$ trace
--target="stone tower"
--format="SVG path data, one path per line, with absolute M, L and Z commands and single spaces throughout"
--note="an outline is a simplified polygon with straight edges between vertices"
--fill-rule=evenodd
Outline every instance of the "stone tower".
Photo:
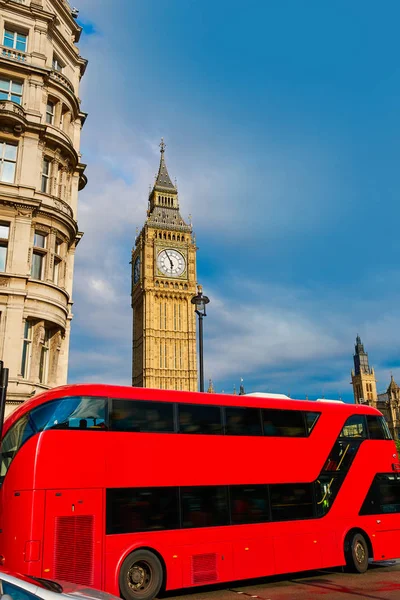
M 0 355 L 10 373 L 6 413 L 35 393 L 67 382 L 68 357 L 72 301 L 72 288 L 75 250 L 81 236 L 77 226 L 78 191 L 86 185 L 86 179 L 79 149 L 81 129 L 86 117 L 80 107 L 79 84 L 88 62 L 80 56 L 77 46 L 81 31 L 75 20 L 76 13 L 65 0 L 0 0 L 0 8 L 2 45 L 0 55 Z
M 351 372 L 355 403 L 367 403 L 372 406 L 376 407 L 378 398 L 377 397 L 377 390 L 374 369 L 369 367 L 368 354 L 364 351 L 364 347 L 359 336 L 357 334 L 355 349 L 355 353 L 353 357 L 354 363 L 354 368 Z
M 162 139 L 160 146 L 161 152 L 159 171 L 153 188 L 150 193 L 147 219 L 136 240 L 132 255 L 133 358 L 132 365 L 132 385 L 141 387 L 178 390 L 197 391 L 196 328 L 194 306 L 190 300 L 196 293 L 196 246 L 191 225 L 187 225 L 180 214 L 177 188 L 170 179 L 165 162 L 165 145 Z

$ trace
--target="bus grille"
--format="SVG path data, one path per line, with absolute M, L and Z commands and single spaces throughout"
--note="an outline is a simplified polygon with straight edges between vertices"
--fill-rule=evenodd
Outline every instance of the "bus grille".
M 78 516 L 62 516 L 56 517 L 55 558 L 55 577 L 62 580 L 84 585 L 93 585 L 93 559 L 94 537 L 94 519 L 93 515 L 82 515 Z
M 194 584 L 209 583 L 213 582 L 218 581 L 217 562 L 217 553 L 208 553 L 206 554 L 200 554 L 192 556 L 192 583 Z

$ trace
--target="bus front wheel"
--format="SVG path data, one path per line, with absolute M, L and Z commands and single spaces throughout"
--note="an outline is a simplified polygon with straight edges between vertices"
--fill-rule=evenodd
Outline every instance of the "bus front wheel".
M 361 533 L 350 534 L 345 544 L 345 554 L 347 569 L 353 572 L 364 573 L 368 568 L 368 563 L 369 555 L 367 542 Z
M 120 573 L 120 588 L 122 596 L 126 600 L 153 600 L 159 592 L 163 581 L 163 570 L 160 561 L 155 554 L 148 550 L 138 550 L 133 552 L 127 557 L 122 565 Z

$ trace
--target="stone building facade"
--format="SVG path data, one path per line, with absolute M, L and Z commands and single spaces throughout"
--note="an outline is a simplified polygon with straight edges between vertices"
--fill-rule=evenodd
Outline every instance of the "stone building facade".
M 377 381 L 375 377 L 374 369 L 369 366 L 368 354 L 365 351 L 359 335 L 356 339 L 354 359 L 354 368 L 351 373 L 355 404 L 367 404 L 381 411 L 387 422 L 392 435 L 395 440 L 400 439 L 400 388 L 392 376 L 390 383 L 386 391 L 381 393 L 377 393 Z
M 197 391 L 197 379 L 196 327 L 194 307 L 191 301 L 197 290 L 196 279 L 196 245 L 191 226 L 184 221 L 180 213 L 177 187 L 171 182 L 164 159 L 165 146 L 162 140 L 159 171 L 154 185 L 150 193 L 147 219 L 136 240 L 132 255 L 133 358 L 132 369 L 132 386 L 164 389 Z
M 67 383 L 67 375 L 75 249 L 82 235 L 77 226 L 78 193 L 87 183 L 79 150 L 81 130 L 86 117 L 80 107 L 79 84 L 88 62 L 79 55 L 77 45 L 82 30 L 75 21 L 76 13 L 65 0 L 0 0 L 0 157 L 0 357 L 9 369 L 9 381 L 6 414 L 31 395 L 54 386 Z

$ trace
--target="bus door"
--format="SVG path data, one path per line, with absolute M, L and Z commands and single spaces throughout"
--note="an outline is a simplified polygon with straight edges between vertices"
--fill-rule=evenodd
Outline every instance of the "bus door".
M 43 577 L 63 580 L 78 584 L 91 586 L 102 589 L 102 540 L 104 527 L 103 522 L 103 492 L 100 488 L 86 490 L 46 490 L 43 567 Z

